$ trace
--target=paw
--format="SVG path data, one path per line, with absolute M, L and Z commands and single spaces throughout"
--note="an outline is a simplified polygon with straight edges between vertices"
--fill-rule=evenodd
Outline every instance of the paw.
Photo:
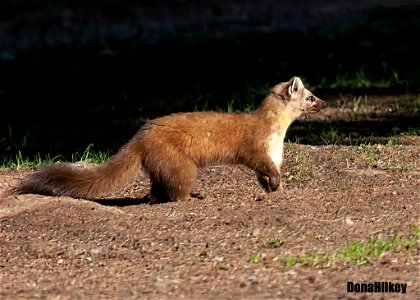
M 267 192 L 273 192 L 277 190 L 280 185 L 280 178 L 276 176 L 270 177 L 263 175 L 258 175 L 258 177 L 257 177 L 260 184 L 264 189 Z
M 270 192 L 269 177 L 267 176 L 262 175 L 258 175 L 258 181 L 262 187 L 266 192 Z
M 270 177 L 269 180 L 269 185 L 270 191 L 276 191 L 278 188 L 280 184 L 280 178 L 276 176 L 277 177 Z

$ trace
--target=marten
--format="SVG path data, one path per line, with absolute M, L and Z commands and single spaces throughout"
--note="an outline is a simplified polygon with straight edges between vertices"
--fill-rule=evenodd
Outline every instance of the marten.
M 288 126 L 303 113 L 319 112 L 325 106 L 325 102 L 313 95 L 303 84 L 299 77 L 293 77 L 289 81 L 277 84 L 269 92 L 255 112 L 247 113 L 196 112 L 174 114 L 149 121 L 141 127 L 134 137 L 106 162 L 93 167 L 80 168 L 68 163 L 60 163 L 42 168 L 26 176 L 12 191 L 17 194 L 33 193 L 56 196 L 69 196 L 74 198 L 97 199 L 106 196 L 127 184 L 134 179 L 140 170 L 149 176 L 151 183 L 149 198 L 151 203 L 185 200 L 190 199 L 198 168 L 213 165 L 226 164 L 243 165 L 255 171 L 258 181 L 267 192 L 275 191 L 280 186 L 280 167 L 283 157 L 283 143 Z

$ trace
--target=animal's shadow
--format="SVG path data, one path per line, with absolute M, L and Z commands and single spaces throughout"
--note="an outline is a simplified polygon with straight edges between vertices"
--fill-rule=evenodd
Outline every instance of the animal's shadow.
M 101 205 L 108 206 L 124 207 L 127 206 L 142 205 L 146 204 L 153 205 L 149 198 L 149 194 L 145 196 L 140 198 L 131 198 L 127 197 L 123 198 L 116 198 L 102 199 L 98 199 L 92 200 L 92 201 Z
M 151 202 L 150 195 L 147 195 L 140 198 L 132 198 L 128 197 L 122 198 L 113 198 L 97 199 L 93 199 L 92 201 L 101 205 L 107 206 L 126 207 L 124 206 L 144 205 L 146 204 L 150 205 L 161 204 L 172 202 L 168 200 L 152 201 Z M 198 193 L 191 193 L 191 199 L 201 200 L 205 198 L 204 194 Z

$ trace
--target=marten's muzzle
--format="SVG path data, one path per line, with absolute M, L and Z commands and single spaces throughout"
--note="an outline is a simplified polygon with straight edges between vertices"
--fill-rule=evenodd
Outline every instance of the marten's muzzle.
M 327 106 L 326 102 L 318 98 L 316 98 L 316 99 L 313 103 L 307 110 L 307 112 L 311 113 L 312 112 L 318 112 Z

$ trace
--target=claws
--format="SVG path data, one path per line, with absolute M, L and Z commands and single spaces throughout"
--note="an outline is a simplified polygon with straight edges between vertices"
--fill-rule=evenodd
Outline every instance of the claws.
M 275 176 L 271 177 L 269 177 L 264 175 L 260 175 L 257 177 L 260 184 L 264 189 L 267 192 L 273 192 L 277 190 L 280 184 L 280 178 Z
M 269 186 L 271 191 L 276 191 L 280 184 L 280 178 L 278 177 L 271 177 L 269 180 Z

